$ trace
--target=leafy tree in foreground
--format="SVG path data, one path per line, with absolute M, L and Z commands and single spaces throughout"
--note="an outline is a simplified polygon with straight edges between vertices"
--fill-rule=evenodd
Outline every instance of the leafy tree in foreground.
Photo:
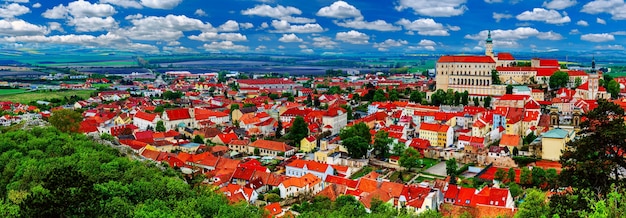
M 374 139 L 374 143 L 373 147 L 377 157 L 380 158 L 385 158 L 389 156 L 389 144 L 391 144 L 392 140 L 389 136 L 388 132 L 384 131 L 379 131 L 375 134 Z
M 569 81 L 569 76 L 566 72 L 560 71 L 558 71 L 553 74 L 553 75 L 549 77 L 549 87 L 552 89 L 558 89 L 563 87 L 567 87 L 567 85 Z
M 63 110 L 58 110 L 53 112 L 49 119 L 50 124 L 58 129 L 63 132 L 74 132 L 74 133 L 78 132 L 80 127 L 80 123 L 83 119 L 81 114 L 73 110 L 65 109 L 61 109 Z
M 546 195 L 542 191 L 535 189 L 528 189 L 526 193 L 526 197 L 524 199 L 523 203 L 521 203 L 519 207 L 519 211 L 515 214 L 515 218 L 535 218 L 548 217 L 550 210 L 548 203 L 546 199 Z
M 410 147 L 405 150 L 404 154 L 400 157 L 399 161 L 399 165 L 406 168 L 410 171 L 412 169 L 420 165 L 418 161 L 420 157 L 420 153 L 416 150 Z
M 157 123 L 155 129 L 158 132 L 165 132 L 166 130 L 164 123 L 162 120 L 161 120 L 157 121 Z
M 308 136 L 309 132 L 308 131 L 308 126 L 302 117 L 298 116 L 297 116 L 293 122 L 292 126 L 289 130 L 288 138 L 294 141 L 294 143 L 299 145 L 300 141 L 304 138 Z

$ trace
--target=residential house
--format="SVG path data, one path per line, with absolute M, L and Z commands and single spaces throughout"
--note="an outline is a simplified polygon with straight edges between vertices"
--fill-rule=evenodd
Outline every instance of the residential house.
M 230 143 L 233 140 L 239 139 L 236 133 L 232 132 L 229 133 L 221 133 L 212 138 L 211 141 L 212 142 L 216 144 L 226 145 Z
M 184 108 L 177 109 L 170 109 L 165 111 L 162 116 L 162 120 L 164 121 L 165 128 L 168 130 L 173 130 L 181 128 L 192 128 L 196 127 L 195 120 L 192 115 L 196 115 L 191 108 L 192 112 L 190 114 L 190 109 Z
M 250 144 L 250 140 L 244 139 L 246 140 L 242 140 L 234 139 L 235 140 L 231 140 L 228 144 L 229 149 L 236 152 L 241 153 L 247 153 L 248 151 L 248 145 Z
M 508 147 L 504 146 L 505 147 L 495 146 L 491 146 L 490 148 L 489 146 L 488 156 L 491 157 L 503 157 L 510 156 L 510 151 Z
M 301 177 L 307 174 L 311 174 L 316 176 L 324 180 L 325 180 L 328 175 L 334 175 L 334 170 L 331 165 L 326 164 L 313 161 L 297 159 L 286 165 L 286 175 L 293 177 Z
M 260 155 L 269 156 L 278 156 L 282 154 L 286 157 L 289 157 L 295 154 L 295 149 L 288 145 L 283 142 L 272 141 L 268 140 L 260 139 L 251 143 L 248 147 L 248 154 L 254 154 L 254 148 L 259 149 Z
M 347 114 L 345 110 L 342 108 L 337 107 L 333 108 L 329 108 L 324 114 L 322 118 L 323 127 L 330 130 L 332 134 L 338 134 L 340 130 L 344 128 L 347 124 Z
M 229 184 L 225 187 L 222 187 L 219 191 L 225 194 L 230 203 L 236 203 L 242 201 L 244 201 L 250 203 L 254 203 L 258 198 L 258 194 L 255 190 L 248 188 L 245 187 L 241 185 L 233 184 Z
M 282 198 L 291 197 L 295 197 L 301 194 L 310 193 L 314 195 L 318 193 L 322 190 L 322 179 L 312 174 L 308 173 L 300 177 L 295 177 L 289 178 L 283 181 L 278 187 L 280 191 L 280 197 Z
M 137 111 L 137 112 L 133 117 L 133 124 L 139 128 L 140 129 L 145 130 L 149 128 L 147 127 L 155 128 L 158 121 L 161 120 L 159 115 L 157 114 L 148 113 L 141 111 Z
M 542 151 L 541 156 L 542 154 L 542 159 L 556 161 L 560 160 L 560 156 L 562 155 L 562 151 L 566 149 L 566 143 L 573 139 L 575 132 L 571 130 L 569 130 L 558 128 L 556 128 L 544 133 L 541 135 Z
M 522 141 L 520 136 L 515 134 L 505 134 L 501 137 L 499 146 L 502 147 L 506 147 L 510 150 L 508 151 L 513 151 L 514 149 L 515 148 L 520 149 L 522 145 Z
M 436 189 L 433 189 L 426 187 L 412 185 L 408 185 L 403 188 L 397 204 L 397 208 L 406 208 L 407 212 L 414 214 L 419 214 L 427 210 L 438 210 L 439 206 L 444 200 L 440 197 L 440 191 Z
M 432 146 L 441 147 L 447 147 L 453 145 L 453 139 L 454 135 L 453 130 L 449 125 L 441 124 L 425 123 L 421 123 L 419 131 L 419 138 L 428 140 Z
M 310 152 L 314 150 L 317 146 L 317 139 L 313 136 L 309 136 L 304 138 L 300 141 L 300 150 L 304 152 Z

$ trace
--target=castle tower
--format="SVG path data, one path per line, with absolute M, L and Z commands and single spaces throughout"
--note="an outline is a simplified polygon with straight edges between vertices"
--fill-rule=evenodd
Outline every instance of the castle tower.
M 493 42 L 491 37 L 491 33 L 489 29 L 488 34 L 488 36 L 486 40 L 485 49 L 486 47 L 485 54 L 487 56 L 494 57 L 493 48 Z
M 592 58 L 592 63 L 591 70 L 589 73 L 588 84 L 589 94 L 589 98 L 592 99 L 597 99 L 599 86 L 599 76 L 596 69 L 595 58 Z

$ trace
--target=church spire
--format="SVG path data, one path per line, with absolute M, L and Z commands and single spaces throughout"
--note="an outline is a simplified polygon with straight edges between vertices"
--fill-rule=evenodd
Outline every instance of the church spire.
M 596 69 L 595 56 L 593 56 L 592 59 L 592 64 L 591 69 L 592 73 L 596 73 Z
M 488 36 L 486 40 L 487 43 L 492 43 L 491 33 L 489 29 L 488 32 Z
M 493 47 L 493 43 L 491 38 L 491 34 L 490 30 L 488 30 L 488 34 L 485 45 L 485 55 L 494 58 Z

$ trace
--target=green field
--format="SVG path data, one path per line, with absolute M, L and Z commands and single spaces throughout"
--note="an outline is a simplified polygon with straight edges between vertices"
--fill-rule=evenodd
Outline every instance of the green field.
M 110 84 L 92 84 L 92 87 L 97 89 L 100 88 L 108 88 L 112 85 Z
M 25 93 L 12 94 L 8 95 L 4 95 L 0 96 L 0 101 L 6 101 L 17 102 L 21 103 L 26 104 L 32 101 L 42 100 L 56 98 L 60 98 L 69 97 L 73 95 L 76 95 L 80 97 L 85 99 L 89 98 L 91 93 L 95 91 L 89 90 L 69 90 L 67 91 L 37 91 Z
M 27 91 L 26 89 L 0 89 L 0 96 L 7 95 L 11 95 L 16 94 L 23 93 Z

